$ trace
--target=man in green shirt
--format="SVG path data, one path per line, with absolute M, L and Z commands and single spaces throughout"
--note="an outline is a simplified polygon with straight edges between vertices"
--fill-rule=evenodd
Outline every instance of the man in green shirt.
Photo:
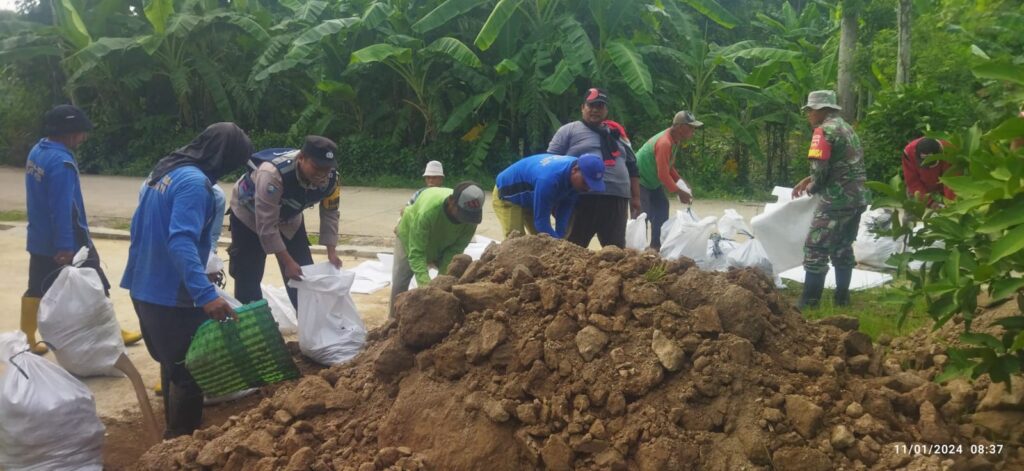
M 692 138 L 695 130 L 703 125 L 688 111 L 680 111 L 675 115 L 671 126 L 650 138 L 637 153 L 637 160 L 641 197 L 641 206 L 651 224 L 651 248 L 659 251 L 661 244 L 661 227 L 669 218 L 669 202 L 664 192 L 675 193 L 682 204 L 689 204 L 692 200 L 691 191 L 673 166 L 672 150 L 674 146 L 680 145 Z
M 459 184 L 453 189 L 437 187 L 423 189 L 413 204 L 406 208 L 399 222 L 394 251 L 391 298 L 389 308 L 389 318 L 395 318 L 395 301 L 398 295 L 408 290 L 410 282 L 414 276 L 419 286 L 426 286 L 430 281 L 429 268 L 433 264 L 440 274 L 445 274 L 453 257 L 465 250 L 475 233 L 477 226 L 482 221 L 482 211 L 485 195 L 479 184 L 467 181 Z

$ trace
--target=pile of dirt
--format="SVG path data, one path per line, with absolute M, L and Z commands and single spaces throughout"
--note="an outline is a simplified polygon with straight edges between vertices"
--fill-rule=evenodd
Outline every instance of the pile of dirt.
M 970 402 L 929 380 L 934 372 L 918 372 L 890 366 L 886 352 L 857 330 L 856 319 L 832 319 L 810 324 L 776 292 L 770 280 L 751 269 L 721 273 L 701 272 L 688 260 L 665 262 L 653 254 L 607 248 L 595 253 L 546 236 L 530 236 L 491 246 L 479 261 L 457 258 L 448 275 L 398 298 L 398 320 L 371 332 L 365 352 L 348 364 L 326 369 L 283 387 L 252 410 L 224 423 L 154 447 L 139 460 L 140 469 L 283 469 L 345 470 L 492 469 L 785 470 L 876 469 L 1009 469 L 1021 460 L 1017 449 L 1007 447 L 1001 455 L 961 453 L 922 456 L 902 451 L 903 444 L 988 444 L 986 436 L 959 423 Z

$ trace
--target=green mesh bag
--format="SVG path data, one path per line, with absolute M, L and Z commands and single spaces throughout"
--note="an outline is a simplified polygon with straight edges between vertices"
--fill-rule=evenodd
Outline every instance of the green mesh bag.
M 199 327 L 186 354 L 185 365 L 205 394 L 214 397 L 285 380 L 297 378 L 300 374 L 289 353 L 265 300 L 261 300 L 236 309 L 239 321 L 225 323 L 209 320 Z

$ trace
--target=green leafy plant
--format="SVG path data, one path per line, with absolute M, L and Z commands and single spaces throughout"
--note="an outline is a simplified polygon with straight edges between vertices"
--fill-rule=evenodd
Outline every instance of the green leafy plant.
M 987 373 L 993 381 L 1008 382 L 1011 374 L 1019 372 L 1024 364 L 1024 302 L 1024 216 L 1024 151 L 1010 149 L 1010 140 L 1024 136 L 1024 118 L 1013 117 L 985 133 L 976 125 L 957 135 L 948 136 L 954 147 L 940 156 L 930 158 L 949 161 L 953 167 L 941 180 L 957 193 L 957 199 L 938 209 L 927 208 L 920 200 L 907 196 L 901 180 L 896 178 L 887 183 L 870 182 L 869 186 L 875 193 L 874 206 L 896 209 L 892 228 L 884 234 L 904 238 L 909 246 L 907 253 L 894 255 L 889 261 L 911 285 L 893 291 L 888 300 L 902 306 L 901 324 L 915 302 L 924 301 L 936 330 L 957 316 L 964 323 L 959 339 L 966 347 L 949 349 L 950 361 L 939 380 L 960 376 L 978 377 Z M 983 291 L 994 302 L 1016 301 L 1018 313 L 995 321 L 1003 331 L 996 335 L 971 330 L 979 308 L 978 297 Z M 920 224 L 900 224 L 899 212 Z

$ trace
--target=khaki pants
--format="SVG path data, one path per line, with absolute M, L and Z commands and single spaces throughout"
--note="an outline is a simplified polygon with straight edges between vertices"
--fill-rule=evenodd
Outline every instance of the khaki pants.
M 504 237 L 507 238 L 512 231 L 517 231 L 524 234 L 538 234 L 533 222 L 533 211 L 501 199 L 497 187 L 495 187 L 492 193 L 492 204 L 497 218 L 502 226 Z

